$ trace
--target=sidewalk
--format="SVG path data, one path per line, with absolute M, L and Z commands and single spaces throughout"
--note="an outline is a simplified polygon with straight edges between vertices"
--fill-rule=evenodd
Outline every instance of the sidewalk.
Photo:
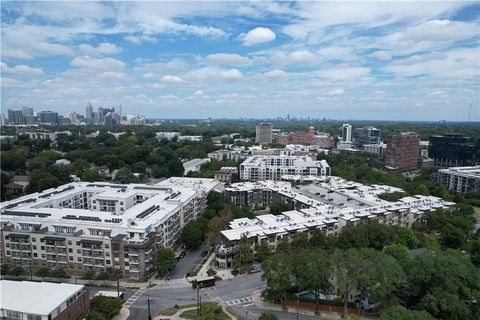
M 115 320 L 127 320 L 130 314 L 130 312 L 128 308 L 122 307 L 119 314 L 112 319 Z
M 261 290 L 260 290 L 253 293 L 252 298 L 252 303 L 260 309 L 275 311 L 280 312 L 297 313 L 297 308 L 293 307 L 287 307 L 287 309 L 282 309 L 281 305 L 272 303 L 266 302 L 261 298 Z M 328 312 L 320 311 L 320 314 L 316 315 L 313 310 L 308 310 L 301 308 L 298 309 L 299 314 L 317 317 L 320 319 L 331 320 L 338 320 L 342 318 L 340 314 L 332 312 Z

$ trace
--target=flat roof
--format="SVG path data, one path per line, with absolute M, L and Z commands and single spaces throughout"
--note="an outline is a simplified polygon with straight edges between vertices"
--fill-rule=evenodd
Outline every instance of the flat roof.
M 22 281 L 0 280 L 0 308 L 6 310 L 18 311 L 24 313 L 48 316 L 60 305 L 66 300 L 84 288 L 84 285 L 79 285 L 63 283 L 38 282 L 26 281 Z

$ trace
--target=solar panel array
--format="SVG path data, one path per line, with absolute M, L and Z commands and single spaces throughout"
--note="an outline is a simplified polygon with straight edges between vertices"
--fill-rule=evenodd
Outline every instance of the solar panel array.
M 98 222 L 102 222 L 102 221 L 99 217 L 87 216 L 65 215 L 67 216 L 63 216 L 62 218 L 66 220 L 72 220 L 89 221 Z
M 122 219 L 120 218 L 114 218 L 110 219 L 105 219 L 104 222 L 111 223 L 121 223 L 122 221 Z
M 8 211 L 8 210 L 2 212 L 2 215 L 21 216 L 26 217 L 36 217 L 45 218 L 51 216 L 51 214 L 45 213 L 38 213 L 19 211 Z
M 161 206 L 157 205 L 152 205 L 152 206 L 148 208 L 136 216 L 136 218 L 140 219 L 144 218 L 156 210 Z

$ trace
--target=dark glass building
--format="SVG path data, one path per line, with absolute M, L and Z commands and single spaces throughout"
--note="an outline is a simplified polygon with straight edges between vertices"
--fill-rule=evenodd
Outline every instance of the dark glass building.
M 428 153 L 430 158 L 434 159 L 436 165 L 447 166 L 463 166 L 474 165 L 480 162 L 480 151 L 476 146 L 473 138 L 459 134 L 451 133 L 446 133 L 448 134 L 430 136 L 429 141 L 429 149 Z

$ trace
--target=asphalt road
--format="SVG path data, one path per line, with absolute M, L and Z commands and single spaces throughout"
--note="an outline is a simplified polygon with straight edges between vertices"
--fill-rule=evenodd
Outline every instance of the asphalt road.
M 250 275 L 222 281 L 218 281 L 215 287 L 201 289 L 200 293 L 202 301 L 214 301 L 224 303 L 233 308 L 238 314 L 243 316 L 247 315 L 247 319 L 256 319 L 264 310 L 259 309 L 251 303 L 251 297 L 252 293 L 265 287 L 261 279 L 261 273 L 256 273 Z M 172 281 L 172 283 L 166 284 L 146 290 L 135 302 L 130 308 L 130 319 L 148 319 L 147 299 L 150 299 L 150 305 L 152 317 L 161 310 L 170 306 L 186 304 L 195 304 L 197 296 L 196 290 L 192 289 L 191 285 L 185 282 L 178 282 Z M 274 313 L 281 319 L 296 319 L 296 314 L 266 311 Z M 301 313 L 299 319 L 316 319 L 313 317 L 303 315 Z
M 196 267 L 202 260 L 201 254 L 204 249 L 199 247 L 198 249 L 191 251 L 186 250 L 186 254 L 184 258 L 180 259 L 177 263 L 175 268 L 169 274 L 170 279 L 180 279 L 185 277 L 186 273 L 193 271 Z

